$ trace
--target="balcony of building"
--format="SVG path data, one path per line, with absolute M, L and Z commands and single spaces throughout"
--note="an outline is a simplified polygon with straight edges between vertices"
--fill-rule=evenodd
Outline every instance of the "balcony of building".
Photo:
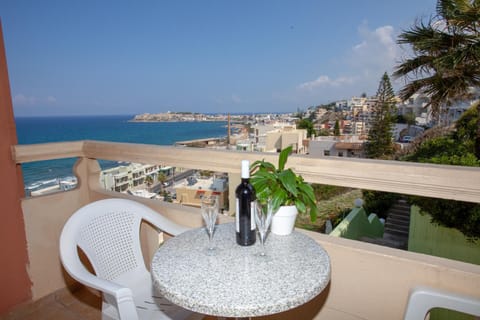
M 59 236 L 63 226 L 72 213 L 84 205 L 100 199 L 118 197 L 134 199 L 147 205 L 176 223 L 189 227 L 201 227 L 202 219 L 197 208 L 150 199 L 139 198 L 126 194 L 104 189 L 100 182 L 101 169 L 98 160 L 120 161 L 224 172 L 228 174 L 230 187 L 229 202 L 233 203 L 233 190 L 240 180 L 240 160 L 245 159 L 253 161 L 263 158 L 276 163 L 276 154 L 230 151 L 91 141 L 66 142 L 31 145 L 17 145 L 16 133 L 3 44 L 0 35 L 0 138 L 0 201 L 2 205 L 0 231 L 1 286 L 0 291 L 0 318 L 5 319 L 99 319 L 100 296 L 78 284 L 65 273 L 59 259 Z M 332 273 L 330 283 L 320 295 L 304 305 L 283 313 L 266 317 L 271 319 L 402 319 L 410 291 L 414 286 L 422 285 L 480 298 L 480 266 L 326 235 L 302 230 L 323 246 L 330 256 Z M 447 166 L 362 159 L 332 158 L 317 159 L 306 156 L 292 156 L 288 163 L 309 182 L 473 202 L 480 202 L 480 168 Z M 25 197 L 21 165 L 30 162 L 77 157 L 73 171 L 79 182 L 74 190 L 33 197 Z M 143 248 L 147 264 L 158 244 L 158 235 L 146 225 L 142 227 Z M 230 217 L 222 216 L 219 223 L 231 221 Z
M 26 301 L 52 301 L 62 304 L 68 310 L 80 310 L 90 315 L 89 307 L 98 305 L 99 297 L 89 293 L 85 299 L 85 291 L 75 291 L 79 286 L 63 272 L 58 256 L 58 238 L 63 224 L 75 210 L 92 201 L 112 197 L 133 198 L 146 204 L 175 222 L 191 227 L 200 227 L 202 222 L 198 209 L 150 199 L 143 199 L 103 189 L 99 183 L 101 170 L 97 160 L 137 161 L 228 173 L 231 187 L 239 183 L 239 164 L 242 159 L 256 160 L 262 158 L 272 161 L 276 161 L 276 155 L 192 148 L 184 148 L 90 141 L 30 145 L 12 145 L 13 162 L 18 165 L 28 162 L 73 157 L 79 158 L 73 170 L 79 182 L 75 190 L 31 198 L 20 198 L 26 247 L 16 248 L 25 252 L 28 262 L 23 265 L 30 283 L 22 284 L 31 295 Z M 320 296 L 304 306 L 270 318 L 341 319 L 400 319 L 403 315 L 410 289 L 418 284 L 479 297 L 480 266 L 446 259 L 393 249 L 302 230 L 328 250 L 332 265 L 332 276 L 330 284 Z M 292 156 L 288 163 L 307 180 L 311 182 L 468 201 L 478 201 L 480 197 L 480 169 L 474 168 L 417 164 L 400 162 L 353 159 L 316 159 L 305 156 Z M 156 245 L 151 241 L 146 241 L 147 261 Z M 33 307 L 20 308 L 17 314 L 30 310 L 41 313 L 49 311 Z M 2 296 L 7 295 L 16 288 L 2 285 Z M 145 229 L 145 238 L 150 239 L 150 230 Z M 230 217 L 222 217 L 221 222 L 231 221 Z M 231 192 L 228 200 L 234 200 Z M 16 310 L 13 305 L 6 308 Z

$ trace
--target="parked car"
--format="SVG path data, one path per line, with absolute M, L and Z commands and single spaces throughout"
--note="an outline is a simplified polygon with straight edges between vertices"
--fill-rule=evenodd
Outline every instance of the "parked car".
M 409 136 L 404 136 L 401 141 L 401 142 L 408 143 L 412 142 L 413 141 L 413 137 Z

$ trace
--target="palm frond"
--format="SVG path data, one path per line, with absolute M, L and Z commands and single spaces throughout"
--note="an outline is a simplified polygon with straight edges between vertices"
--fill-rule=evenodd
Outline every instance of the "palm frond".
M 399 78 L 404 77 L 412 73 L 416 77 L 422 77 L 431 73 L 433 66 L 435 57 L 427 55 L 420 55 L 410 59 L 407 59 L 402 63 L 395 68 L 393 75 L 394 78 Z
M 406 100 L 416 93 L 422 93 L 430 97 L 430 104 L 434 114 L 438 114 L 440 106 L 449 104 L 454 100 L 466 97 L 471 87 L 480 87 L 480 34 L 479 30 L 480 16 L 480 0 L 438 0 L 436 9 L 438 15 L 430 18 L 427 22 L 417 22 L 407 31 L 401 33 L 396 43 L 411 45 L 415 56 L 404 60 L 395 68 L 393 76 L 397 78 L 404 77 L 408 82 L 399 92 L 400 99 Z

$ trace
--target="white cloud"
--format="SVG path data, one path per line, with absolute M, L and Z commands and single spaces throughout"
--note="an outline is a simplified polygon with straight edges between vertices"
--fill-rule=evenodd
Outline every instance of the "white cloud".
M 28 96 L 24 94 L 18 94 L 13 97 L 13 104 L 16 106 L 25 106 L 46 105 L 52 105 L 56 103 L 57 99 L 53 96 L 41 97 L 41 98 L 33 96 Z
M 50 104 L 55 104 L 57 100 L 56 98 L 52 96 L 48 96 L 46 99 L 46 101 Z
M 384 72 L 391 74 L 395 65 L 400 61 L 400 57 L 401 51 L 396 42 L 396 36 L 395 29 L 391 26 L 387 25 L 379 27 L 375 29 L 370 29 L 367 22 L 363 22 L 358 28 L 359 41 L 355 44 L 351 45 L 349 50 L 342 55 L 336 60 L 338 68 L 333 72 L 344 74 L 341 76 L 320 72 L 321 75 L 314 80 L 305 82 L 296 86 L 298 93 L 308 94 L 308 96 L 317 96 L 322 98 L 335 99 L 347 98 L 351 95 L 356 95 L 367 91 L 372 95 L 376 90 L 379 82 Z
M 385 26 L 379 27 L 374 30 L 370 30 L 367 23 L 365 22 L 359 26 L 358 31 L 361 38 L 360 43 L 354 45 L 351 52 L 347 57 L 349 64 L 356 69 L 359 69 L 368 74 L 378 73 L 380 77 L 385 71 L 390 72 L 397 61 L 400 54 L 399 46 L 396 44 L 394 28 L 391 26 Z
M 234 94 L 232 94 L 231 99 L 232 102 L 236 104 L 242 103 L 241 102 L 242 100 L 241 99 L 238 95 Z
M 31 105 L 35 104 L 36 100 L 34 97 L 30 97 L 22 94 L 18 94 L 13 97 L 13 104 L 16 105 L 24 106 L 27 105 Z
M 217 97 L 213 98 L 216 104 L 223 105 L 238 104 L 242 103 L 243 101 L 240 96 L 234 93 L 229 96 L 231 97 Z
M 311 91 L 317 89 L 315 88 L 328 87 L 336 87 L 341 85 L 353 83 L 355 78 L 351 77 L 339 77 L 334 79 L 330 79 L 327 75 L 322 75 L 317 78 L 317 79 L 300 84 L 297 88 L 301 90 L 306 90 Z

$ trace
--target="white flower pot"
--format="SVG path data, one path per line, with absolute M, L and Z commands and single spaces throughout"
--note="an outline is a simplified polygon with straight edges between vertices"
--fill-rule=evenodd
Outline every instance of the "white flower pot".
M 271 231 L 273 234 L 280 235 L 288 235 L 292 233 L 295 225 L 295 221 L 298 214 L 298 210 L 297 210 L 296 206 L 292 205 L 293 206 L 281 206 L 278 210 L 273 216 L 272 220 Z

